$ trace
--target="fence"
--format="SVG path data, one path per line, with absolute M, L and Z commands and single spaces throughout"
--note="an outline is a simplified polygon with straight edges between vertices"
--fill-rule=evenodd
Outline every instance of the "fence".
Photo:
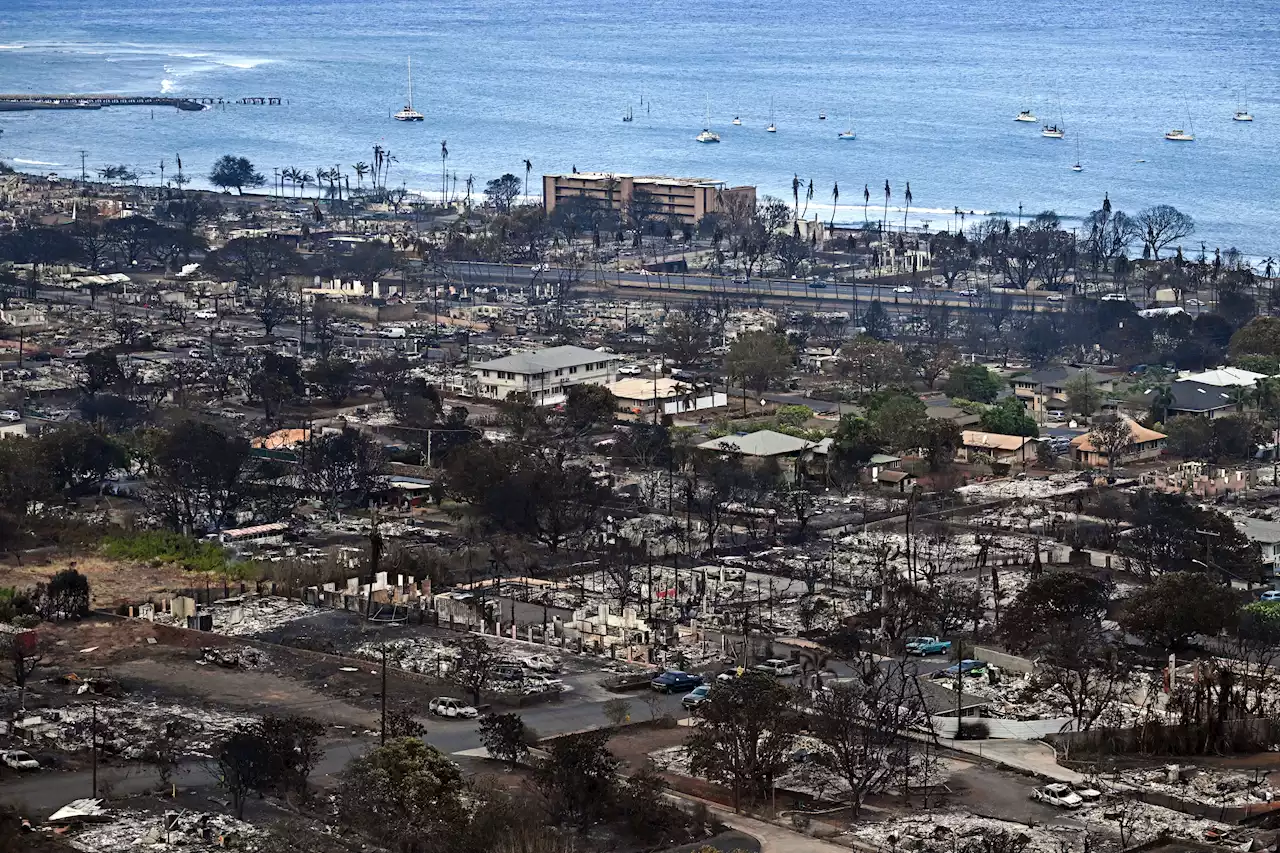
M 1080 732 L 1061 732 L 1044 737 L 1065 758 L 1072 758 L 1075 754 L 1106 755 L 1136 754 L 1182 756 L 1255 752 L 1265 751 L 1280 743 L 1280 719 L 1253 717 L 1190 725 L 1167 725 L 1153 722 L 1127 728 L 1103 728 Z

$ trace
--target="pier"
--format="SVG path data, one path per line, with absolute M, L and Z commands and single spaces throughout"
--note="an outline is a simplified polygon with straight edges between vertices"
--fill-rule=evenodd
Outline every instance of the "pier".
M 177 97 L 140 95 L 74 94 L 51 95 L 37 94 L 0 94 L 0 111 L 43 110 L 95 110 L 111 106 L 169 106 L 184 111 L 200 111 L 208 107 L 229 104 L 276 106 L 284 104 L 281 97 L 244 97 L 237 99 L 217 97 Z

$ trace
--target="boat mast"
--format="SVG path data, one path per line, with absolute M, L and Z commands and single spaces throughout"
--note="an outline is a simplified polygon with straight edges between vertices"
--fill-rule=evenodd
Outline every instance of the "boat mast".
M 411 55 L 408 58 L 408 106 L 411 111 L 413 108 L 413 93 L 412 78 Z

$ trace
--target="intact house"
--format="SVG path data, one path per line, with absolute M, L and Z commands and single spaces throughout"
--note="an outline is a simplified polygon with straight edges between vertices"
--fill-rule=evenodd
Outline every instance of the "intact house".
M 1082 376 L 1087 377 L 1101 393 L 1109 394 L 1115 389 L 1111 375 L 1102 374 L 1090 367 L 1079 367 L 1067 365 L 1047 368 L 1027 374 L 1013 377 L 1011 381 L 1016 395 L 1024 404 L 1029 414 L 1036 420 L 1042 422 L 1047 419 L 1047 411 L 1066 410 L 1069 403 L 1067 387 L 1071 382 Z
M 1126 416 L 1124 420 L 1130 431 L 1130 444 L 1118 456 L 1115 464 L 1122 464 L 1152 460 L 1158 458 L 1163 451 L 1167 435 L 1142 426 Z M 1098 449 L 1091 440 L 1091 435 L 1087 433 L 1071 440 L 1071 453 L 1073 460 L 1087 467 L 1108 467 L 1108 454 Z
M 474 392 L 478 397 L 501 401 L 515 395 L 525 395 L 535 406 L 556 406 L 566 400 L 568 388 L 578 384 L 607 385 L 615 380 L 619 358 L 613 354 L 568 345 L 515 354 L 473 365 L 472 374 Z
M 971 462 L 981 456 L 990 457 L 995 463 L 1010 464 L 1020 463 L 1029 464 L 1036 460 L 1038 439 L 1024 436 L 1015 436 L 965 429 L 962 433 L 962 446 L 957 453 L 957 460 Z
M 1261 561 L 1268 572 L 1274 575 L 1280 567 L 1280 523 L 1246 517 L 1234 519 L 1236 526 L 1246 537 L 1250 542 L 1255 544 L 1259 547 Z
M 610 383 L 606 386 L 616 399 L 619 411 L 631 413 L 638 416 L 652 415 L 656 409 L 665 415 L 674 415 L 728 405 L 725 391 L 717 391 L 709 383 L 694 383 L 684 382 L 667 377 L 659 377 L 652 379 L 631 377 Z
M 1167 408 L 1167 416 L 1192 415 L 1206 417 L 1211 419 L 1234 413 L 1238 410 L 1239 386 L 1223 386 L 1207 384 L 1191 379 L 1174 381 L 1170 386 L 1171 401 Z
M 772 430 L 764 429 L 754 432 L 729 435 L 707 441 L 697 445 L 696 449 L 717 453 L 735 453 L 758 460 L 772 459 L 777 461 L 784 477 L 795 479 L 803 462 L 819 451 L 820 443 L 806 440 Z

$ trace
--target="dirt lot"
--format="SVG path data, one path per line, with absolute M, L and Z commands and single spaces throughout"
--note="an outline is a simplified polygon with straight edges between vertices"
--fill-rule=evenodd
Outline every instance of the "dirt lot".
M 136 603 L 153 594 L 182 591 L 192 586 L 197 578 L 172 566 L 155 567 L 147 565 L 108 560 L 94 555 L 73 557 L 25 558 L 20 565 L 13 557 L 0 563 L 0 587 L 26 588 L 50 579 L 57 572 L 67 568 L 74 568 L 88 578 L 91 591 L 91 606 L 95 608 L 112 608 L 121 603 Z

